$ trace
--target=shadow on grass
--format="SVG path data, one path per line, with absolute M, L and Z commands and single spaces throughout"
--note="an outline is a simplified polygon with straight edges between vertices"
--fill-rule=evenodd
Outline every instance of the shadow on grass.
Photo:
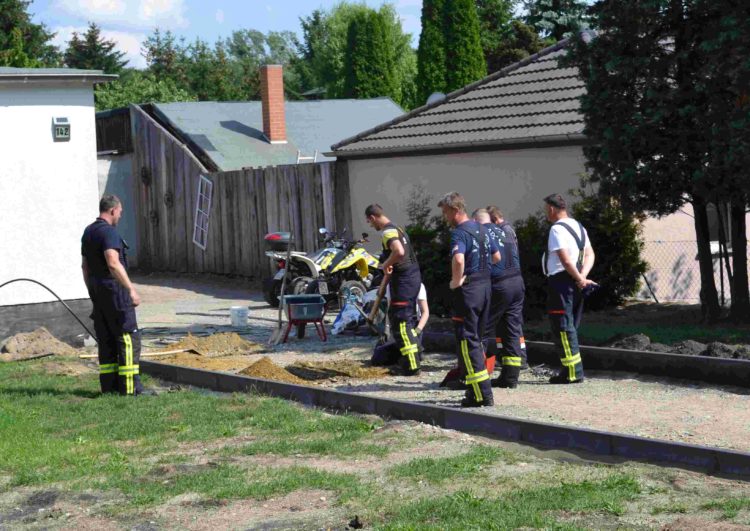
M 45 387 L 25 388 L 21 387 L 4 389 L 0 386 L 0 394 L 14 395 L 31 397 L 47 395 L 60 396 L 74 396 L 92 399 L 106 396 L 101 393 L 102 392 L 82 389 L 74 389 L 66 390 L 49 387 Z M 111 395 L 115 396 L 119 395 Z

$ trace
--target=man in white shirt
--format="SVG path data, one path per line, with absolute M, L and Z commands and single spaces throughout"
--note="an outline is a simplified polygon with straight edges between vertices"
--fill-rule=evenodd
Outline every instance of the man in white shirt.
M 371 361 L 372 365 L 379 366 L 383 366 L 392 365 L 398 362 L 400 354 L 399 348 L 393 338 L 385 344 L 376 346 Z M 429 318 L 429 309 L 426 290 L 424 284 L 420 284 L 415 311 L 418 319 L 418 323 L 414 331 L 421 347 L 421 334 Z M 386 286 L 385 297 L 390 305 L 390 286 Z
M 579 347 L 577 330 L 580 325 L 583 309 L 583 290 L 597 285 L 587 277 L 595 262 L 595 255 L 586 230 L 580 223 L 568 216 L 565 198 L 557 194 L 552 194 L 544 198 L 547 219 L 552 225 L 548 238 L 547 250 L 543 259 L 543 269 L 548 279 L 548 312 L 554 340 L 562 349 L 561 361 L 562 371 L 549 379 L 551 384 L 583 383 L 584 377 Z

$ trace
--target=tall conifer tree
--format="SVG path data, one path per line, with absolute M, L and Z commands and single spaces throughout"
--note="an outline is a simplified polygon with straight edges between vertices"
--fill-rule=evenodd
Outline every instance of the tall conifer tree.
M 451 92 L 482 78 L 487 75 L 486 65 L 481 43 L 480 32 L 480 25 L 474 0 L 446 0 L 444 16 L 446 63 L 446 91 Z
M 421 20 L 422 30 L 420 37 L 417 55 L 417 90 L 420 104 L 424 104 L 429 96 L 435 92 L 446 92 L 446 61 L 444 23 L 444 6 L 445 0 L 423 0 Z

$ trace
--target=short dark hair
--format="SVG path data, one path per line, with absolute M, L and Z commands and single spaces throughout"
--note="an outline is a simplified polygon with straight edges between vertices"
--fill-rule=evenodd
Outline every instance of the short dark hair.
M 444 206 L 459 211 L 466 212 L 466 204 L 463 196 L 455 191 L 447 193 L 439 202 L 437 207 L 441 208 Z
M 365 210 L 365 216 L 368 217 L 372 216 L 379 217 L 384 216 L 384 211 L 382 207 L 378 204 L 372 204 L 367 206 Z
M 549 205 L 562 210 L 566 210 L 567 207 L 565 199 L 559 194 L 555 193 L 549 195 L 544 198 L 544 202 Z
M 106 212 L 119 205 L 121 205 L 120 199 L 114 195 L 108 194 L 103 196 L 100 200 L 99 205 L 99 212 L 101 213 Z
M 502 212 L 499 208 L 499 207 L 492 205 L 486 207 L 486 209 L 490 216 L 493 222 L 497 219 L 504 219 L 504 216 Z

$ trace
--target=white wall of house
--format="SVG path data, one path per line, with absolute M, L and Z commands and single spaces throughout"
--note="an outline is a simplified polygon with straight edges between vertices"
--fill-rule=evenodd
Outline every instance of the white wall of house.
M 578 187 L 581 175 L 585 172 L 585 161 L 581 147 L 569 146 L 486 152 L 353 160 L 348 161 L 354 234 L 373 232 L 365 223 L 364 210 L 370 203 L 379 203 L 396 223 L 406 225 L 405 202 L 414 185 L 422 184 L 436 203 L 442 195 L 453 189 L 465 195 L 469 211 L 492 204 L 499 206 L 509 220 L 514 221 L 525 217 L 542 208 L 542 198 L 555 192 L 567 195 L 569 190 Z M 686 205 L 680 212 L 661 218 L 649 218 L 643 223 L 644 257 L 651 268 L 646 275 L 659 301 L 699 302 L 700 280 L 691 205 Z M 637 297 L 647 299 L 652 296 L 644 284 Z M 718 257 L 715 262 L 717 290 L 721 280 Z M 377 249 L 377 238 L 371 238 L 373 251 Z M 607 242 L 593 242 L 595 247 Z M 724 275 L 727 297 L 729 289 Z
M 355 234 L 369 230 L 364 219 L 364 210 L 370 203 L 380 203 L 397 224 L 406 224 L 404 209 L 405 202 L 414 185 L 421 183 L 432 196 L 434 206 L 445 193 L 455 190 L 464 195 L 469 211 L 492 204 L 499 206 L 509 220 L 524 218 L 542 207 L 542 198 L 554 192 L 565 193 L 579 184 L 584 162 L 581 148 L 576 146 L 529 149 L 354 160 L 348 162 L 351 192 L 352 216 Z
M 134 199 L 134 184 L 132 178 L 132 153 L 120 154 L 99 155 L 97 159 L 98 179 L 98 187 L 99 195 L 113 194 L 119 197 L 123 204 L 123 213 L 117 227 L 119 233 L 128 244 L 128 262 L 131 267 L 138 266 L 137 247 L 137 232 Z
M 0 283 L 19 277 L 28 277 L 46 284 L 64 299 L 82 299 L 88 296 L 81 275 L 80 239 L 85 226 L 96 218 L 98 209 L 97 167 L 93 92 L 90 82 L 46 83 L 31 81 L 23 84 L 0 84 L 0 199 Z M 17 283 L 0 290 L 0 306 L 52 301 L 54 297 L 38 286 L 26 283 Z M 70 141 L 58 142 L 53 141 L 52 122 L 54 117 L 67 117 L 72 125 Z

